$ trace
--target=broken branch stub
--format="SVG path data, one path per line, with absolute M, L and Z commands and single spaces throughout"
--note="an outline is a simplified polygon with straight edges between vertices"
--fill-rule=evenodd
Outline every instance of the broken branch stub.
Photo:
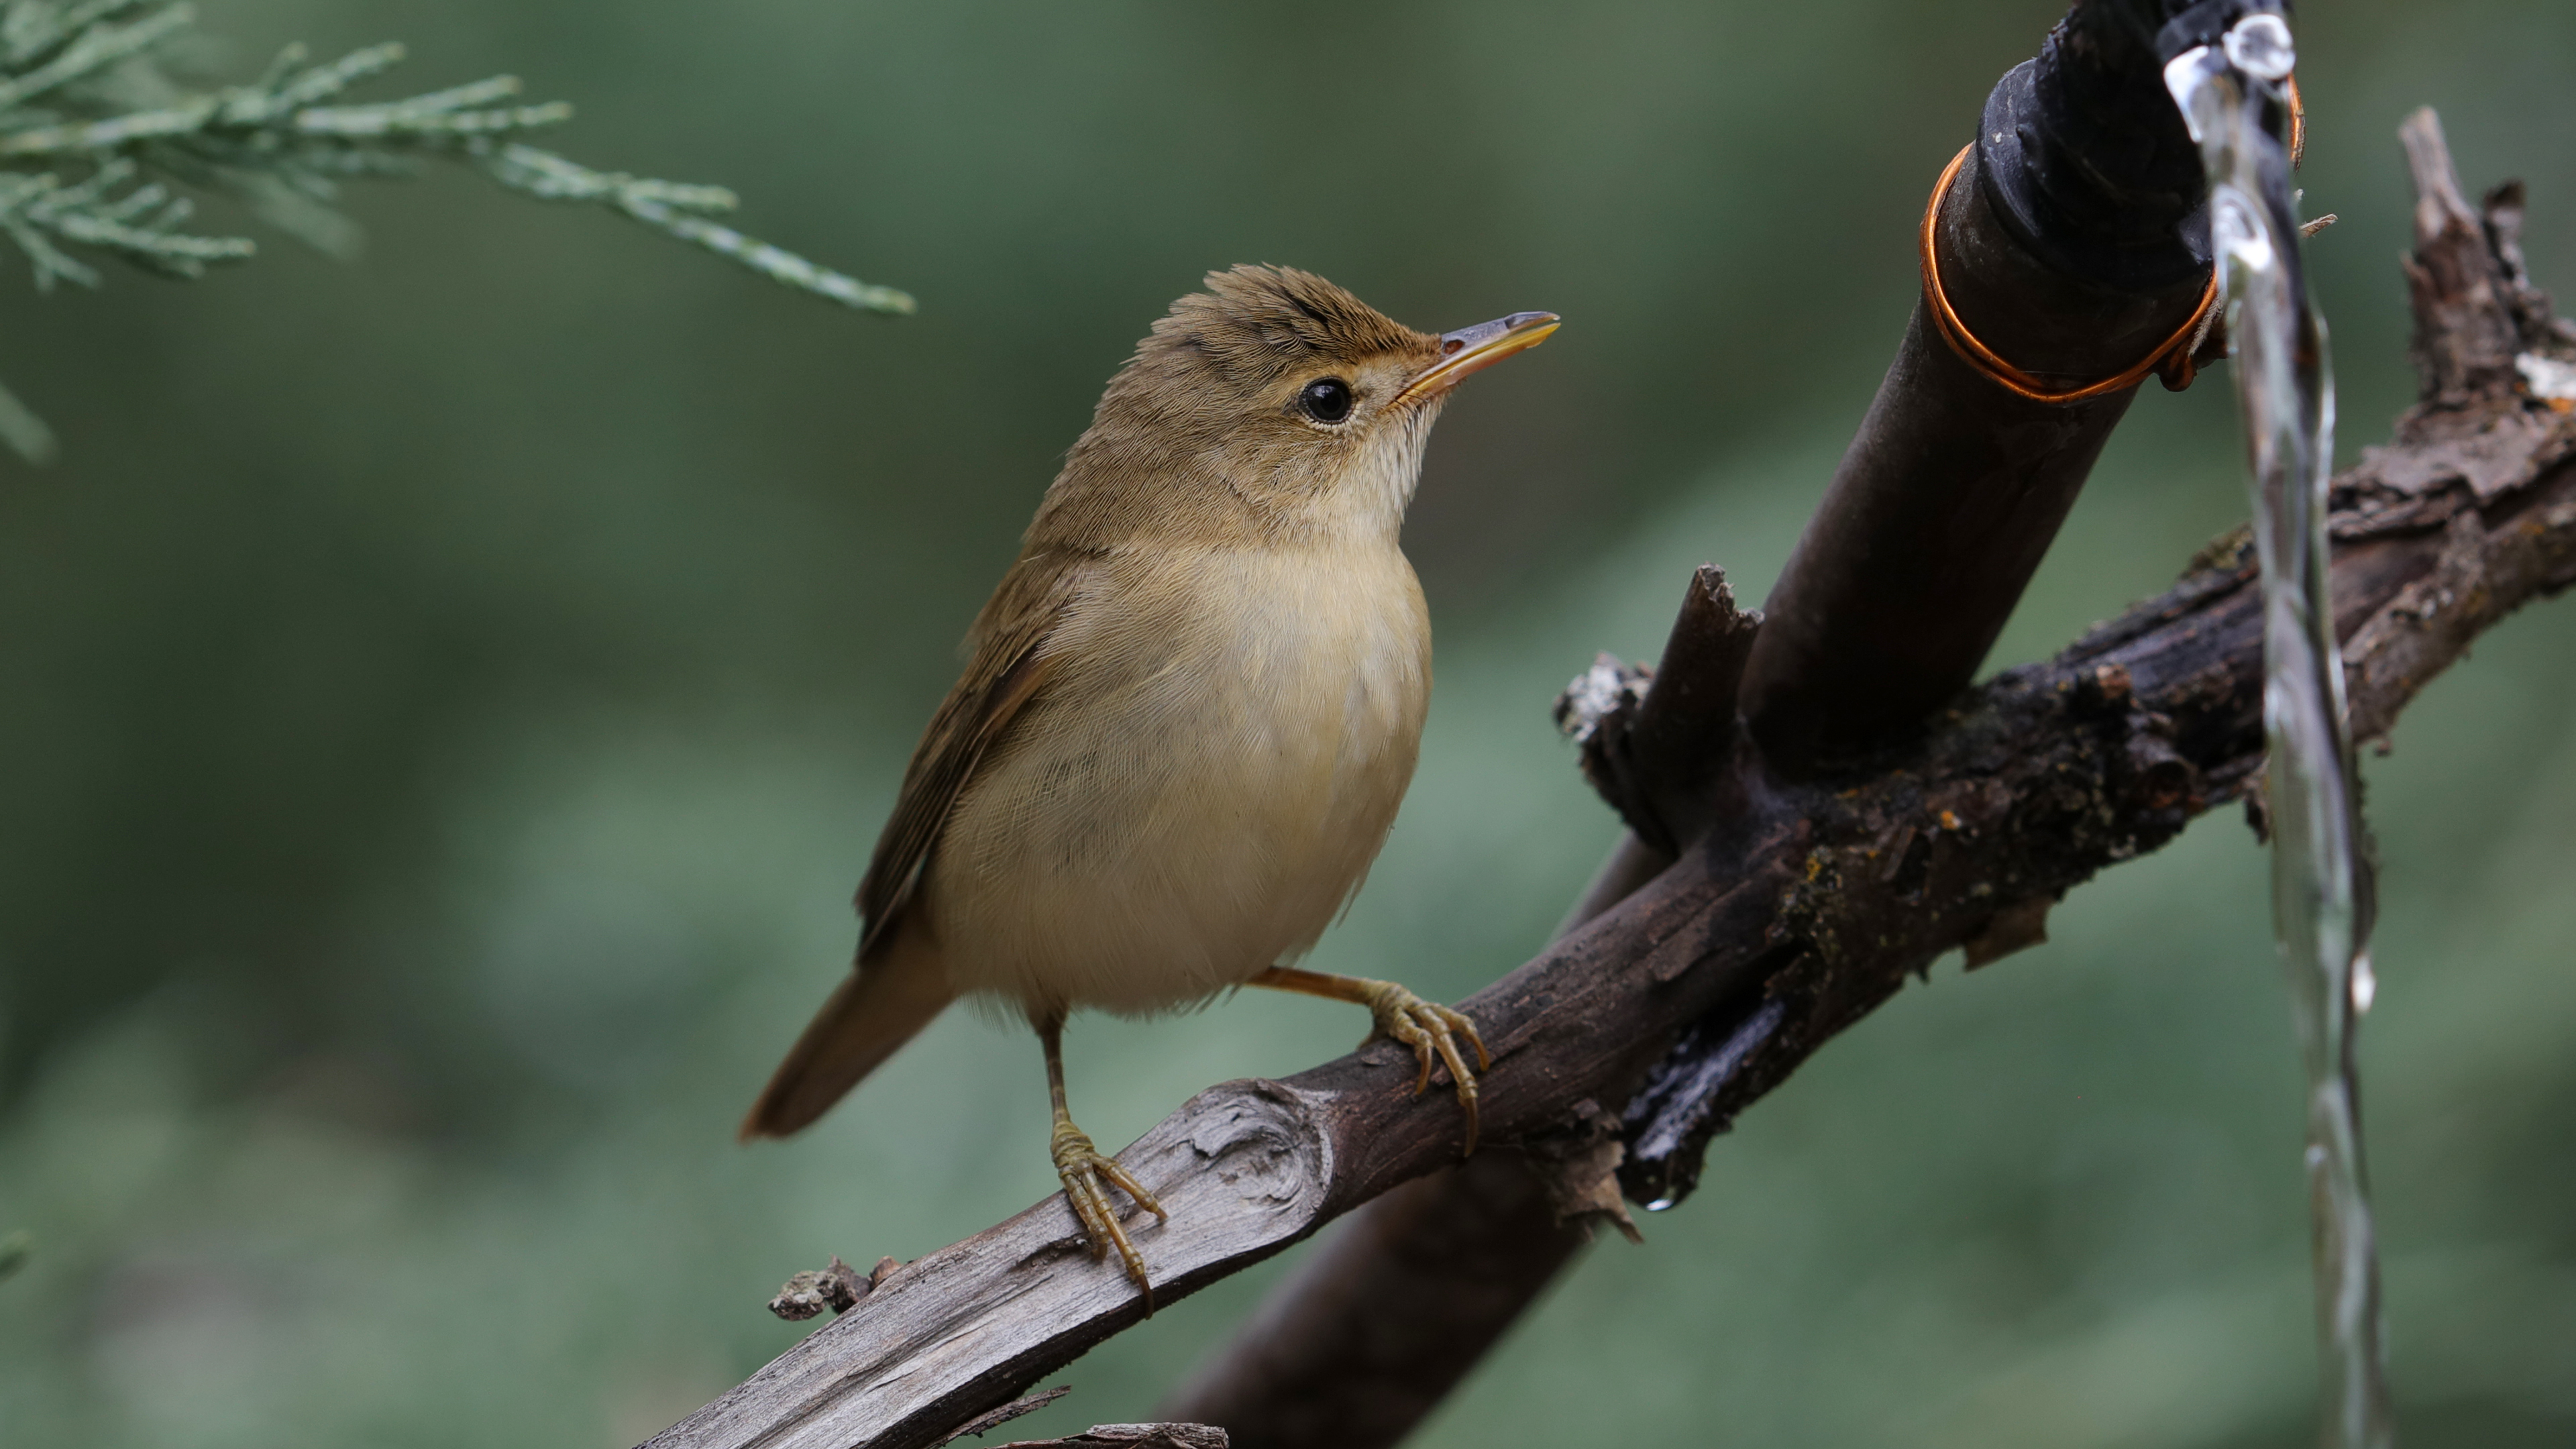
M 1583 774 L 1644 843 L 1668 859 L 1698 837 L 1721 809 L 1737 722 L 1737 690 L 1763 616 L 1738 608 L 1722 567 L 1703 563 L 1694 573 L 1661 657 L 1652 670 L 1627 667 L 1605 653 L 1561 694 L 1553 710 L 1561 730 L 1577 741 Z

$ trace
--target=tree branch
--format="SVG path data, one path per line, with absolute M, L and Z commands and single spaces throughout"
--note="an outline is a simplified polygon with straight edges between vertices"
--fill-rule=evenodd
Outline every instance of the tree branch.
M 2058 656 L 1963 694 L 1921 734 L 1810 781 L 1768 777 L 1750 740 L 1732 737 L 1744 803 L 1632 896 L 1465 1003 L 1495 1056 L 1482 1103 L 1488 1139 L 1529 1141 L 1580 1129 L 1585 1102 L 1629 1102 L 1676 1036 L 1695 1026 L 1773 1018 L 1699 1104 L 1702 1125 L 1720 1124 L 1953 947 L 1986 961 L 2033 940 L 2046 907 L 2098 869 L 2161 847 L 2194 816 L 2240 795 L 2262 765 L 2260 602 L 2241 538 L 2214 545 L 2172 590 L 2096 630 Z M 984 1233 L 900 1268 L 840 1318 L 651 1443 L 654 1449 L 909 1449 L 928 1444 L 1142 1317 L 1142 1305 L 1115 1265 L 1092 1261 L 1059 1195 Z M 2383 735 L 2407 701 L 2505 613 L 2576 582 L 2576 424 L 2561 400 L 2503 383 L 2409 412 L 2393 441 L 2335 482 L 2335 587 L 2358 734 Z M 1460 1127 L 1453 1102 L 1410 1095 L 1411 1056 L 1382 1042 L 1283 1081 L 1234 1081 L 1201 1093 L 1120 1156 L 1173 1213 L 1136 1234 L 1165 1303 L 1278 1252 L 1342 1213 L 1455 1160 Z M 2519 194 L 2498 193 L 2478 240 L 2501 259 L 2499 207 Z M 2563 363 L 2576 356 L 2552 327 L 2533 353 Z M 1261 1426 L 1229 1424 L 1243 1443 Z

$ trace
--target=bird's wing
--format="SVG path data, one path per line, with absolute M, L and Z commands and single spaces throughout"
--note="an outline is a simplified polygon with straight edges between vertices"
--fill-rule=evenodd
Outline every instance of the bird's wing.
M 894 808 L 855 898 L 864 925 L 858 955 L 862 967 L 912 903 L 946 819 L 982 762 L 1045 683 L 1055 662 L 1044 648 L 1079 586 L 1083 556 L 1053 551 L 1025 556 L 1006 577 L 975 623 L 970 664 L 933 717 L 909 764 Z
M 801 1034 L 743 1121 L 741 1137 L 784 1136 L 813 1121 L 934 1018 L 953 997 L 934 941 L 897 929 L 915 896 L 947 817 L 979 766 L 1046 681 L 1052 664 L 1046 646 L 1080 583 L 1080 556 L 1042 554 L 1024 557 L 1002 583 L 976 623 L 968 668 L 934 716 L 907 769 L 899 799 L 857 894 L 864 925 L 856 966 Z

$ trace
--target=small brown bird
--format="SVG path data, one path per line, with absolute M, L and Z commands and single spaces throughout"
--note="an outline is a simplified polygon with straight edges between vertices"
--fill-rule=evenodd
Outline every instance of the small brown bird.
M 1397 539 L 1433 421 L 1458 380 L 1553 333 L 1554 315 L 1527 311 L 1437 337 L 1404 328 L 1318 275 L 1251 265 L 1214 275 L 1161 318 L 1108 387 L 969 636 L 971 659 L 918 745 L 856 901 L 864 924 L 854 968 L 798 1039 L 741 1126 L 744 1138 L 792 1134 L 820 1115 L 960 995 L 982 994 L 1022 1010 L 1041 1038 L 1053 1104 L 1052 1158 L 1096 1259 L 1113 1247 L 1151 1300 L 1144 1262 L 1111 1206 L 1110 1187 L 1162 1218 L 1155 1197 L 1074 1125 L 1066 1104 L 1060 1033 L 1069 1010 L 1086 1005 L 1133 1016 L 1185 1007 L 1246 984 L 1364 1003 L 1380 1032 L 1414 1049 L 1422 1091 L 1437 1059 L 1453 1078 L 1473 1151 L 1477 1086 L 1457 1039 L 1486 1055 L 1469 1019 L 1390 983 L 1292 969 L 1354 893 L 1387 836 L 1414 768 L 1430 682 L 1426 603 Z

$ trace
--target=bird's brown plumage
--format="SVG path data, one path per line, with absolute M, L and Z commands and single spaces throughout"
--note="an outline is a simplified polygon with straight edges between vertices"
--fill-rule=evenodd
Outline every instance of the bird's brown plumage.
M 1275 267 L 1238 267 L 1173 305 L 1113 380 L 1036 513 L 1017 559 L 972 627 L 966 670 L 928 725 L 857 896 L 864 925 L 854 970 L 796 1043 L 743 1124 L 744 1136 L 788 1134 L 816 1117 L 966 989 L 1012 996 L 1036 1019 L 1087 1003 L 1131 1010 L 1197 999 L 1302 951 L 1366 870 L 1409 778 L 1428 678 L 1428 621 L 1395 539 L 1439 393 L 1409 399 L 1406 389 L 1443 357 L 1443 339 L 1400 326 L 1319 276 Z M 1098 958 L 1133 937 L 1132 959 L 1091 960 L 1083 971 L 957 956 L 1035 942 L 1041 955 L 1061 937 Z M 1297 408 L 1298 389 L 1329 373 L 1356 395 L 1350 426 L 1326 426 Z M 1062 934 L 1043 919 L 994 935 L 989 920 L 1036 899 L 1089 907 L 1101 914 Z M 1194 866 L 1192 840 L 1215 840 L 1211 878 L 1204 902 L 1167 879 Z M 1312 763 L 1279 766 L 1266 742 L 1321 735 Z M 1278 837 L 1275 878 L 1264 884 L 1271 842 L 1223 836 L 1236 819 Z M 948 863 L 961 810 L 973 812 L 973 859 Z M 1067 820 L 1086 790 L 1103 795 L 1105 815 Z M 993 871 L 1045 875 L 1022 890 Z M 1102 983 L 1122 971 L 1147 974 L 1104 993 Z M 1228 935 L 1229 910 L 1253 924 Z

